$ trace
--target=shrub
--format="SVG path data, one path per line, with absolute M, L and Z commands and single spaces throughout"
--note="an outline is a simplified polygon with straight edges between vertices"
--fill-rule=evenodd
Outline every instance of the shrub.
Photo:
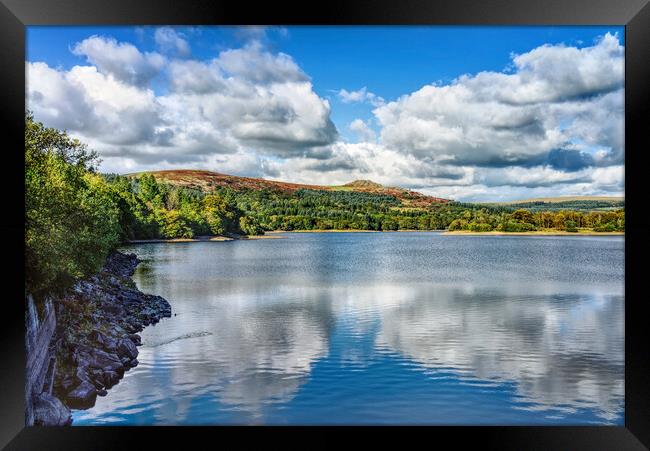
M 604 224 L 594 227 L 594 231 L 599 232 L 612 232 L 616 231 L 616 227 L 612 222 Z

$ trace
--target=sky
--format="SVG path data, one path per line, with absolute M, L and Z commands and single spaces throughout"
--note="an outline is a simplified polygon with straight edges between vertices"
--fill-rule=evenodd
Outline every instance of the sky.
M 624 195 L 624 27 L 565 26 L 495 27 L 424 26 L 151 27 L 43 27 L 27 27 L 26 105 L 38 122 L 67 131 L 100 154 L 102 172 L 122 173 L 177 168 L 206 169 L 228 174 L 314 184 L 343 184 L 360 178 L 462 201 L 496 201 L 568 195 Z

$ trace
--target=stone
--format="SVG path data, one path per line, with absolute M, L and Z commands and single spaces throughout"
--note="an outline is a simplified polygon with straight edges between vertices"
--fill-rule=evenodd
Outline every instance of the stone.
M 118 356 L 114 354 L 99 350 L 95 350 L 89 357 L 88 362 L 88 366 L 91 368 L 99 368 L 105 371 L 118 371 L 122 368 L 122 364 Z
M 97 396 L 105 396 L 110 388 L 119 382 L 125 371 L 138 365 L 138 346 L 142 346 L 142 338 L 138 334 L 145 326 L 159 322 L 162 318 L 171 316 L 171 306 L 163 297 L 141 293 L 129 279 L 133 274 L 139 261 L 135 255 L 127 255 L 117 252 L 111 254 L 100 272 L 74 285 L 75 294 L 59 305 L 58 318 L 65 317 L 63 309 L 72 302 L 87 304 L 90 308 L 79 317 L 75 315 L 67 315 L 71 318 L 68 324 L 57 325 L 69 331 L 69 335 L 62 339 L 57 351 L 66 363 L 57 369 L 52 399 L 60 399 L 62 408 L 88 408 L 94 405 Z M 50 406 L 55 402 L 48 398 L 40 401 L 43 412 L 44 424 L 66 422 L 68 417 L 63 413 L 57 413 L 60 406 Z M 91 334 L 81 330 L 81 325 L 90 325 Z
M 75 385 L 77 383 L 81 381 L 77 380 L 76 379 L 76 378 L 72 376 L 68 375 L 68 376 L 63 377 L 59 383 L 62 390 L 66 393 L 72 389 Z
M 117 340 L 111 337 L 96 330 L 93 330 L 90 335 L 90 338 L 99 344 L 102 349 L 109 352 L 114 352 L 117 348 Z
M 67 403 L 71 408 L 86 409 L 94 406 L 96 401 L 97 391 L 94 385 L 89 382 L 84 381 L 66 396 Z
M 43 392 L 35 397 L 33 406 L 34 410 L 34 424 L 41 426 L 63 426 L 72 424 L 72 419 L 70 409 L 63 404 L 59 399 L 49 393 Z
M 142 344 L 140 335 L 136 334 L 129 334 L 129 338 L 136 346 L 140 346 Z
M 89 378 L 85 368 L 80 366 L 76 368 L 75 374 L 75 378 L 74 378 L 77 384 L 77 385 L 82 382 L 87 381 L 85 382 L 89 382 Z
M 129 360 L 135 359 L 139 353 L 137 348 L 135 344 L 129 339 L 121 339 L 118 343 L 117 348 L 117 352 L 118 356 L 123 357 L 128 357 L 128 361 Z
M 120 376 L 115 372 L 111 371 L 107 371 L 103 373 L 102 377 L 102 381 L 104 385 L 106 388 L 110 388 L 118 383 L 120 379 Z

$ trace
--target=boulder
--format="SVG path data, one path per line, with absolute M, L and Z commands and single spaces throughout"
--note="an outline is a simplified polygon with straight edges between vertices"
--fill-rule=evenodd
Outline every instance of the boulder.
M 80 366 L 76 368 L 75 373 L 74 381 L 75 381 L 77 385 L 82 382 L 89 382 L 89 377 L 87 371 L 85 367 Z M 70 384 L 73 386 L 75 386 L 75 384 Z M 73 387 L 69 386 L 69 389 Z
M 65 375 L 59 382 L 60 388 L 66 393 L 70 391 L 73 387 L 81 381 L 79 380 L 75 377 L 71 375 Z
M 110 388 L 117 384 L 119 382 L 120 378 L 119 374 L 113 371 L 105 371 L 102 375 L 101 380 L 104 385 L 106 388 Z
M 93 353 L 89 355 L 88 362 L 88 366 L 91 368 L 97 368 L 102 369 L 105 371 L 114 371 L 118 372 L 124 368 L 118 356 L 117 355 L 100 350 L 96 349 Z
M 136 346 L 140 346 L 142 344 L 140 335 L 136 334 L 129 334 L 129 338 Z
M 72 420 L 70 409 L 63 404 L 59 399 L 45 392 L 43 392 L 35 397 L 33 406 L 34 412 L 34 424 L 41 426 L 63 426 L 71 424 Z
M 97 391 L 94 385 L 89 382 L 83 381 L 82 383 L 69 393 L 66 397 L 67 404 L 72 408 L 85 409 L 92 407 L 96 401 Z
M 90 338 L 96 342 L 103 350 L 110 352 L 115 352 L 117 348 L 117 340 L 111 337 L 96 330 L 93 330 L 90 335 Z
M 135 344 L 129 339 L 126 338 L 119 340 L 117 347 L 117 355 L 120 357 L 128 357 L 128 361 L 134 359 L 138 356 L 138 350 Z

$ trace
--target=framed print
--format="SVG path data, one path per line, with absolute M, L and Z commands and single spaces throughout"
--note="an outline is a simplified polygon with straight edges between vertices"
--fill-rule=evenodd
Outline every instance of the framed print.
M 187 436 L 253 435 L 289 431 L 324 435 L 350 425 L 381 437 L 385 426 L 414 427 L 464 443 L 473 438 L 495 449 L 643 449 L 648 446 L 647 337 L 641 287 L 647 223 L 643 215 L 643 131 L 647 116 L 650 7 L 643 1 L 589 4 L 577 0 L 565 3 L 491 2 L 329 2 L 309 13 L 281 5 L 248 8 L 227 3 L 190 2 L 181 9 L 172 2 L 103 5 L 99 2 L 3 2 L 4 120 L 15 143 L 6 149 L 7 234 L 11 261 L 4 342 L 6 370 L 3 374 L 3 443 L 10 449 L 112 449 L 156 437 L 163 442 Z

